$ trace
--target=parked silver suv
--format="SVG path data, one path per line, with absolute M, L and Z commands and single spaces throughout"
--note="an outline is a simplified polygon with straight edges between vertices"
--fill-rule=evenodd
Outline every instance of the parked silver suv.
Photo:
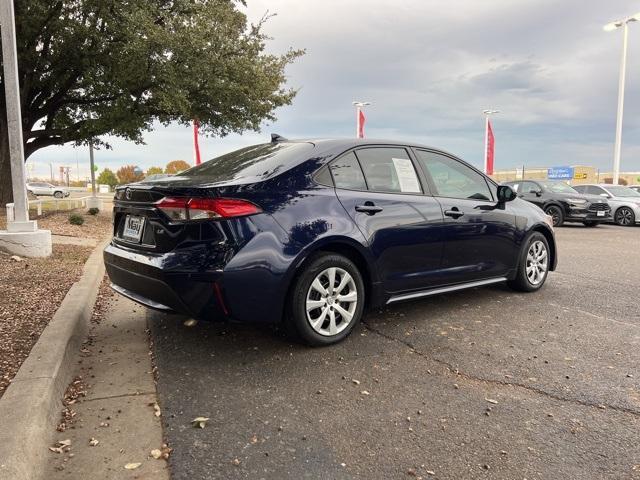
M 55 186 L 49 183 L 43 182 L 31 182 L 26 185 L 28 192 L 30 192 L 37 196 L 52 196 L 56 198 L 61 198 L 68 197 L 70 193 L 65 187 Z
M 607 198 L 612 210 L 612 217 L 616 224 L 623 226 L 632 226 L 637 223 L 640 223 L 640 192 L 622 185 L 600 184 L 584 184 L 572 187 L 581 193 L 586 194 L 598 195 Z

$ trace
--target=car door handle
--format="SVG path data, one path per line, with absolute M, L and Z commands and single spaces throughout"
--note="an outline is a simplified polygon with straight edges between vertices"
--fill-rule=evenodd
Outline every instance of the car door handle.
M 463 216 L 464 214 L 462 211 L 458 210 L 457 206 L 452 208 L 452 209 L 444 211 L 444 215 L 456 219 Z
M 355 207 L 355 211 L 365 213 L 369 215 L 373 215 L 382 211 L 383 211 L 383 208 L 379 206 L 376 206 L 372 204 L 367 204 L 363 205 L 358 205 Z

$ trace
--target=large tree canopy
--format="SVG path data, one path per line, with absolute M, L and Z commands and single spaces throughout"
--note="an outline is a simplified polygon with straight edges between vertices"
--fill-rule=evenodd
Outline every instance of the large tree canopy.
M 292 49 L 282 55 L 267 54 L 265 48 L 268 39 L 262 31 L 264 19 L 255 25 L 249 25 L 245 15 L 233 0 L 162 0 L 136 1 L 110 0 L 20 0 L 15 2 L 25 157 L 43 147 L 71 142 L 81 144 L 106 133 L 138 142 L 156 120 L 164 124 L 174 121 L 185 124 L 197 117 L 204 132 L 216 136 L 257 129 L 263 120 L 273 120 L 275 108 L 291 103 L 296 92 L 285 87 L 285 67 L 303 52 Z M 5 115 L 0 115 L 0 204 L 10 198 L 10 185 Z M 5 111 L 4 95 L 0 95 L 0 110 Z

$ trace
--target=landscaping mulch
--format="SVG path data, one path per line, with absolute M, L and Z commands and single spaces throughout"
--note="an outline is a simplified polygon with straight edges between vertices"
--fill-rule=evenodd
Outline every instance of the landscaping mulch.
M 0 254 L 0 396 L 4 392 L 40 335 L 53 316 L 72 284 L 78 280 L 81 275 L 83 266 L 92 251 L 92 248 L 67 245 L 53 245 L 53 255 L 47 258 L 24 258 L 19 261 L 12 260 L 11 256 L 5 253 Z
M 75 245 L 61 245 L 54 243 L 52 256 L 45 258 L 20 258 L 16 259 L 9 254 L 0 252 L 0 396 L 3 394 L 40 335 L 55 313 L 70 287 L 80 278 L 84 264 L 94 248 Z M 75 213 L 83 215 L 84 225 L 71 225 L 68 219 L 70 212 L 61 212 L 38 219 L 39 228 L 51 230 L 53 234 L 95 239 L 100 240 L 105 239 L 111 229 L 111 215 L 106 212 L 93 216 L 78 209 Z M 0 229 L 4 228 L 7 218 L 0 215 Z
M 96 215 L 90 215 L 83 209 L 75 209 L 77 210 L 48 214 L 37 219 L 39 229 L 50 230 L 52 234 L 102 240 L 111 229 L 112 223 L 110 212 L 103 211 Z M 84 222 L 82 225 L 74 225 L 69 222 L 69 215 L 76 214 L 83 216 Z M 6 228 L 6 216 L 0 216 L 0 230 Z

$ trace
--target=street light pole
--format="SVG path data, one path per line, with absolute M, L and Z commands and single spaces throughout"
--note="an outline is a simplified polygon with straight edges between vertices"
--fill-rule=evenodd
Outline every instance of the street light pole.
M 615 138 L 614 154 L 613 177 L 613 184 L 617 185 L 619 181 L 619 177 L 621 154 L 622 135 L 626 74 L 626 68 L 628 45 L 628 33 L 629 23 L 640 20 L 640 13 L 639 13 L 622 20 L 612 22 L 604 26 L 604 31 L 612 31 L 622 27 L 623 29 L 623 45 L 619 78 L 619 89 L 617 109 L 616 131 Z
M 29 222 L 29 216 L 25 177 L 25 169 L 20 100 L 14 13 L 13 0 L 1 0 L 0 5 L 0 18 L 1 30 L 6 111 L 13 196 L 14 210 L 12 231 L 33 231 L 37 229 L 35 222 Z M 12 219 L 7 219 L 8 223 Z
M 0 17 L 6 111 L 13 199 L 13 217 L 7 216 L 7 231 L 0 231 L 0 249 L 17 255 L 32 257 L 48 257 L 52 252 L 51 232 L 47 230 L 38 230 L 37 222 L 29 220 L 28 202 L 25 179 L 24 147 L 23 143 L 17 54 L 14 9 L 13 0 L 0 0 Z

